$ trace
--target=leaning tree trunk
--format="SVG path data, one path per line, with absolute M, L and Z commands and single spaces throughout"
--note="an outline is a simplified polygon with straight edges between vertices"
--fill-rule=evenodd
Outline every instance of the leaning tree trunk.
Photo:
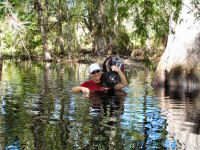
M 195 88 L 200 88 L 199 83 L 200 77 L 199 73 L 200 67 L 200 19 L 197 17 L 195 17 L 196 11 L 193 4 L 192 5 L 192 0 L 183 0 L 182 8 L 178 19 L 177 23 L 171 22 L 170 27 L 174 26 L 174 34 L 169 34 L 167 46 L 162 56 L 157 68 L 153 82 L 153 87 L 175 87 L 176 89 L 180 89 L 179 87 L 188 89 Z
M 42 37 L 42 43 L 44 51 L 45 57 L 44 55 L 44 60 L 46 61 L 50 61 L 52 60 L 51 55 L 49 51 L 49 48 L 47 34 L 47 17 L 45 17 L 45 14 L 44 14 L 41 2 L 41 0 L 35 0 L 35 5 L 38 15 L 38 22 Z M 46 1 L 46 5 L 48 5 L 48 1 Z M 47 11 L 46 13 L 48 13 Z

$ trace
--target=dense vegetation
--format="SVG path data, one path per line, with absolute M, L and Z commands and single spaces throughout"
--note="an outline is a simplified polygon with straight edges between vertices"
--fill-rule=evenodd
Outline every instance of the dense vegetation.
M 182 0 L 56 0 L 52 1 L 48 0 L 1 0 L 0 7 L 0 53 L 3 58 L 11 57 L 14 58 L 18 58 L 18 57 L 31 59 L 42 58 L 46 61 L 49 61 L 55 58 L 67 57 L 68 58 L 76 58 L 81 57 L 81 53 L 89 52 L 95 56 L 100 55 L 107 54 L 111 48 L 117 50 L 118 54 L 131 56 L 134 58 L 145 60 L 145 59 L 154 60 L 164 49 L 166 45 L 168 33 L 174 31 L 169 28 L 170 17 L 173 13 L 173 20 L 176 20 L 180 11 Z M 198 6 L 198 1 L 193 2 Z

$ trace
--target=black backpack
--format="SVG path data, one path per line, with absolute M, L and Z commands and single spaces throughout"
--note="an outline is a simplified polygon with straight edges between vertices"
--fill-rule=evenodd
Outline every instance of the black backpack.
M 122 60 L 119 56 L 112 56 L 114 57 L 110 57 L 106 58 L 104 62 L 103 63 L 103 73 L 101 77 L 101 82 L 102 86 L 109 87 L 113 88 L 116 84 L 120 82 L 120 77 L 118 73 L 114 71 L 111 70 L 111 66 L 115 65 L 116 66 L 120 68 L 123 73 L 125 69 L 125 68 L 124 64 Z

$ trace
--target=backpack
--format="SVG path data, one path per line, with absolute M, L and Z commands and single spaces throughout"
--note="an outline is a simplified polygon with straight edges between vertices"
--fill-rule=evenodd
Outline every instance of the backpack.
M 107 58 L 106 58 L 104 62 L 103 63 L 103 70 L 102 68 L 103 73 L 101 77 L 101 82 L 102 86 L 114 88 L 115 85 L 121 81 L 120 78 L 119 74 L 116 72 L 111 70 L 111 66 L 115 65 L 116 66 L 120 68 L 123 73 L 125 71 L 125 67 L 123 62 L 121 58 L 119 56 L 115 56 L 111 57 L 111 56 Z
M 103 63 L 103 70 L 101 71 L 106 72 L 110 72 L 111 70 L 111 66 L 115 65 L 116 66 L 120 68 L 123 73 L 125 70 L 125 66 L 122 60 L 119 56 L 111 56 L 107 58 L 106 58 L 104 62 Z

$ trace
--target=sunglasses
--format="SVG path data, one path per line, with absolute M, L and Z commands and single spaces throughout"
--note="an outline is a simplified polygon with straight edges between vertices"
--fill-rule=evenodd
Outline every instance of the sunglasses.
M 95 74 L 100 72 L 100 70 L 96 70 L 90 73 L 91 74 Z

